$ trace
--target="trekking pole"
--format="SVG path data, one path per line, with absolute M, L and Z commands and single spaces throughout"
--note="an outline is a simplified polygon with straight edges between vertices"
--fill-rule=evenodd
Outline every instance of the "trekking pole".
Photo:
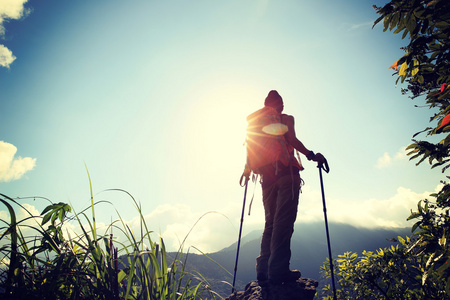
M 242 174 L 240 181 L 240 185 L 242 186 L 242 181 L 245 177 L 245 181 L 244 188 L 245 186 L 244 192 L 243 205 L 240 223 L 240 227 L 238 239 L 237 250 L 235 262 L 234 272 L 232 288 L 232 293 L 234 293 L 235 289 L 235 283 L 237 270 L 239 253 L 241 237 L 243 224 L 245 208 L 247 190 L 249 178 L 250 174 L 246 175 Z
M 325 158 L 324 163 L 325 164 L 318 164 L 320 180 L 322 197 L 323 205 L 324 216 L 326 231 L 329 258 L 330 262 L 330 267 L 332 283 L 333 295 L 333 299 L 336 300 L 337 298 L 335 285 L 334 276 L 333 260 L 332 257 L 330 241 L 328 224 L 327 217 L 327 212 L 326 207 L 324 190 L 322 174 L 322 168 L 327 174 L 330 170 L 327 162 Z

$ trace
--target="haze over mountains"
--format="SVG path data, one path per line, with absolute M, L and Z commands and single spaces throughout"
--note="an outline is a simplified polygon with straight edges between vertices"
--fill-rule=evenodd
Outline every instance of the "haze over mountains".
M 324 223 L 301 223 L 296 225 L 291 246 L 292 253 L 291 262 L 291 269 L 299 269 L 302 273 L 302 277 L 311 278 L 319 281 L 318 291 L 322 289 L 324 281 L 320 272 L 320 268 L 328 256 L 328 250 Z M 380 228 L 376 229 L 358 228 L 347 224 L 329 223 L 331 246 L 334 260 L 338 255 L 350 251 L 360 254 L 363 250 L 372 251 L 396 244 L 389 239 L 412 234 L 409 228 Z M 229 286 L 217 282 L 221 281 L 232 282 L 236 255 L 237 243 L 234 244 L 217 252 L 207 254 L 209 258 L 204 255 L 189 253 L 186 266 L 189 271 L 197 272 L 213 283 L 213 289 L 218 290 L 227 296 L 231 290 Z M 255 260 L 259 253 L 260 241 L 262 231 L 254 231 L 242 238 L 241 242 L 237 272 L 236 286 L 237 290 L 243 290 L 247 283 L 256 279 Z M 222 269 L 218 264 L 229 271 L 231 275 Z

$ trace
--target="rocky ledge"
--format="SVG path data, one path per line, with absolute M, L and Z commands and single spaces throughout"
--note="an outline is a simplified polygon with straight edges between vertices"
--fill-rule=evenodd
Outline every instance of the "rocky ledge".
M 316 288 L 319 284 L 316 280 L 305 278 L 300 278 L 296 282 L 281 284 L 283 285 L 260 284 L 256 281 L 253 281 L 247 284 L 244 291 L 238 291 L 225 298 L 225 300 L 312 300 L 316 293 Z

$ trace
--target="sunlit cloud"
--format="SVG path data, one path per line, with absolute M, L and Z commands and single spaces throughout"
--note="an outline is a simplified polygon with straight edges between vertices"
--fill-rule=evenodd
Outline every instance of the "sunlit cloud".
M 177 250 L 181 247 L 186 248 L 195 247 L 204 252 L 209 252 L 218 250 L 231 244 L 236 237 L 236 228 L 228 218 L 230 212 L 230 208 L 224 208 L 224 213 L 215 211 L 205 212 L 191 207 L 185 204 L 169 205 L 165 204 L 159 206 L 149 214 L 145 215 L 144 218 L 150 228 L 154 231 L 157 236 L 162 236 L 167 248 L 173 251 Z M 138 230 L 139 223 L 139 219 L 135 218 L 130 224 L 134 230 Z
M 376 166 L 376 168 L 380 169 L 385 168 L 391 166 L 394 161 L 398 161 L 406 159 L 407 157 L 406 153 L 405 148 L 401 148 L 399 151 L 392 156 L 387 152 L 384 153 L 378 160 Z
M 12 51 L 11 51 L 3 45 L 0 44 L 0 66 L 8 68 L 13 63 L 16 58 L 12 53 Z
M 220 250 L 237 241 L 240 222 L 240 216 L 242 209 L 242 202 L 225 203 L 219 212 L 212 212 L 208 213 L 202 212 L 201 208 L 195 208 L 186 204 L 168 205 L 161 205 L 144 217 L 150 229 L 158 236 L 162 237 L 167 248 L 171 251 L 177 251 L 184 240 L 183 250 L 194 247 L 204 252 L 212 252 Z M 344 223 L 359 227 L 370 228 L 403 228 L 412 226 L 412 221 L 407 221 L 410 211 L 416 209 L 418 201 L 428 198 L 430 194 L 438 190 L 439 186 L 434 191 L 416 192 L 407 188 L 399 187 L 394 195 L 385 199 L 367 198 L 363 196 L 359 199 L 350 202 L 346 199 L 327 197 L 327 214 L 329 222 Z M 320 190 L 316 190 L 304 185 L 298 210 L 297 223 L 323 222 L 324 218 Z M 264 224 L 264 213 L 261 201 L 261 195 L 256 193 L 250 216 L 247 214 L 251 197 L 249 192 L 246 206 L 243 225 L 243 236 L 254 230 L 263 230 Z M 137 218 L 129 222 L 132 230 L 139 233 L 139 219 Z
M 399 187 L 394 195 L 386 199 L 364 198 L 349 202 L 348 200 L 338 199 L 331 197 L 327 197 L 327 216 L 329 221 L 349 224 L 359 227 L 372 228 L 381 227 L 398 228 L 411 227 L 411 221 L 406 220 L 412 210 L 416 208 L 419 201 L 430 197 L 431 192 L 427 191 L 419 193 L 403 187 Z M 309 195 L 303 202 L 303 209 L 300 207 L 300 212 L 299 219 L 306 222 L 323 221 L 323 211 L 321 211 L 322 203 L 317 201 L 317 197 L 321 197 L 317 192 L 307 190 L 303 193 Z M 437 187 L 434 192 L 440 188 Z M 316 199 L 313 202 L 312 198 Z
M 5 26 L 4 25 L 5 21 L 12 20 L 17 20 L 23 18 L 29 14 L 30 10 L 24 7 L 25 3 L 29 0 L 2 0 L 0 3 L 0 37 L 4 36 L 6 32 Z M 4 45 L 0 44 L 0 66 L 8 68 L 16 58 L 11 51 Z
M 206 253 L 218 251 L 229 246 L 238 240 L 239 220 L 242 207 L 242 203 L 226 203 L 221 212 L 201 212 L 201 208 L 195 208 L 185 204 L 170 205 L 166 204 L 158 206 L 150 213 L 145 215 L 144 219 L 148 226 L 148 230 L 152 231 L 151 237 L 153 242 L 160 243 L 159 239 L 161 236 L 168 251 L 178 251 L 181 245 L 183 251 L 195 252 L 199 250 Z M 330 223 L 335 222 L 348 224 L 359 227 L 370 228 L 400 228 L 411 227 L 413 221 L 406 220 L 411 210 L 415 210 L 419 201 L 428 198 L 431 193 L 427 191 L 420 193 L 400 186 L 394 195 L 385 199 L 363 198 L 351 202 L 327 196 L 327 216 Z M 320 191 L 304 186 L 300 202 L 297 223 L 323 222 L 324 217 Z M 261 203 L 254 203 L 251 216 L 248 216 L 248 203 L 247 203 L 243 226 L 243 236 L 254 230 L 262 230 L 264 225 L 264 216 Z M 76 238 L 84 235 L 78 222 L 74 221 L 64 225 L 64 234 L 69 238 Z M 142 223 L 139 216 L 129 220 L 122 220 L 129 228 L 138 240 L 143 232 L 141 228 Z M 111 229 L 106 222 L 97 221 L 97 234 L 107 236 L 111 233 Z M 120 230 L 114 229 L 114 238 L 123 242 L 125 238 Z M 37 209 L 31 205 L 23 205 L 32 215 L 39 216 Z M 21 209 L 16 213 L 19 220 L 29 216 L 27 211 Z M 9 218 L 7 211 L 0 210 L 0 217 L 7 222 Z M 31 219 L 22 225 L 30 225 L 36 227 L 36 221 L 40 222 L 39 218 L 35 220 Z M 25 233 L 29 235 L 34 234 L 28 227 L 24 227 Z M 85 229 L 90 227 L 82 217 L 81 223 L 85 223 Z M 443 186 L 437 186 L 434 192 L 438 191 Z M 257 194 L 255 201 L 262 201 Z M 117 226 L 122 226 L 120 221 Z
M 29 1 L 27 0 L 2 0 L 0 3 L 0 35 L 4 35 L 5 33 L 5 29 L 3 23 L 8 19 L 12 19 L 17 20 L 27 15 L 30 11 L 30 10 L 25 8 L 24 5 Z
M 381 158 L 378 159 L 376 167 L 379 168 L 383 168 L 387 167 L 392 164 L 392 159 L 388 153 L 386 151 Z
M 23 158 L 19 156 L 20 157 L 14 158 L 17 151 L 17 148 L 13 145 L 4 141 L 0 141 L 0 182 L 8 182 L 13 180 L 17 180 L 23 177 L 26 173 L 34 168 L 36 164 L 36 158 L 26 157 Z
M 33 216 L 39 216 L 40 214 L 38 210 L 32 205 L 27 203 L 23 203 L 22 206 L 17 209 L 15 209 L 16 219 L 19 220 L 23 220 L 28 219 L 25 221 L 20 223 L 22 226 L 27 225 L 34 226 L 39 222 L 40 224 L 40 220 L 36 221 L 36 219 L 30 218 L 28 217 Z M 1 219 L 6 222 L 10 222 L 10 216 L 8 212 L 6 211 L 0 211 L 0 219 Z
M 367 22 L 356 24 L 352 24 L 350 25 L 348 30 L 350 31 L 362 29 L 368 29 L 372 28 L 373 24 L 374 24 L 373 21 L 369 21 Z
M 408 158 L 406 150 L 406 148 L 402 147 L 395 155 L 395 157 L 394 155 L 395 160 L 403 160 Z

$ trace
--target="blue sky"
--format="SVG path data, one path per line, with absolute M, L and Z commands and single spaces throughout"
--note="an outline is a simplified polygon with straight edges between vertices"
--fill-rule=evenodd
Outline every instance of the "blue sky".
M 162 234 L 168 247 L 173 249 L 203 214 L 210 212 L 198 224 L 187 243 L 206 251 L 216 251 L 236 241 L 244 189 L 237 184 L 245 163 L 245 117 L 261 107 L 269 90 L 277 89 L 285 100 L 285 112 L 295 117 L 297 137 L 310 149 L 327 157 L 332 171 L 324 177 L 329 220 L 368 227 L 385 226 L 409 226 L 404 219 L 419 200 L 434 192 L 443 175 L 427 166 L 415 167 L 403 153 L 413 134 L 426 127 L 431 111 L 413 106 L 417 104 L 401 94 L 388 67 L 403 54 L 400 48 L 406 42 L 391 33 L 383 33 L 380 25 L 371 29 L 376 16 L 372 4 L 382 5 L 385 1 L 277 1 L 263 0 L 241 1 L 156 1 L 150 0 L 110 1 L 17 1 L 8 0 L 0 2 L 0 192 L 11 197 L 42 196 L 57 202 L 69 202 L 78 212 L 90 204 L 89 183 L 85 165 L 89 168 L 96 200 L 110 200 L 126 221 L 133 225 L 138 214 L 126 194 L 104 191 L 108 189 L 125 189 L 139 201 L 151 229 Z M 303 159 L 306 170 L 301 173 L 306 183 L 301 195 L 298 222 L 321 221 L 323 217 L 318 171 L 314 164 Z M 252 214 L 245 218 L 244 233 L 262 228 L 264 219 L 259 186 L 250 185 L 248 198 L 255 192 Z M 97 210 L 99 220 L 107 224 L 118 217 L 112 206 L 101 204 Z M 20 201 L 39 212 L 47 205 L 46 201 L 25 199 Z

